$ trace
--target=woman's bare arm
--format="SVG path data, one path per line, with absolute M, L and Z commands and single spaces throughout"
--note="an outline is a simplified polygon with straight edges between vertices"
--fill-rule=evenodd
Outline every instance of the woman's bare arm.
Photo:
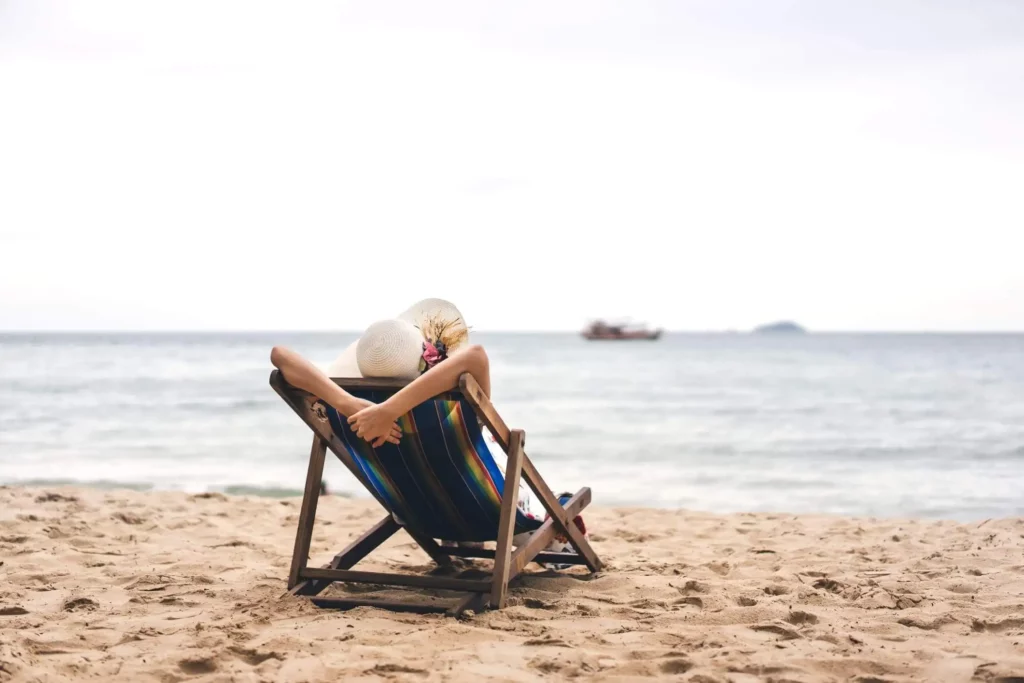
M 370 441 L 383 433 L 387 426 L 414 407 L 432 397 L 456 387 L 462 374 L 469 372 L 480 385 L 486 395 L 490 396 L 489 360 L 482 346 L 473 345 L 452 353 L 448 358 L 427 371 L 382 403 L 369 406 L 350 416 L 348 421 L 358 436 Z
M 315 366 L 299 354 L 285 347 L 275 346 L 271 352 L 271 363 L 279 369 L 288 383 L 306 391 L 329 403 L 342 415 L 349 417 L 369 406 L 376 405 L 371 402 L 354 397 L 336 384 Z M 393 419 L 389 429 L 375 439 L 374 446 L 381 445 L 385 440 L 397 444 L 401 438 L 401 431 Z
M 345 416 L 350 416 L 362 408 L 354 397 L 332 381 L 314 365 L 293 350 L 276 345 L 271 352 L 271 363 L 280 370 L 287 382 L 316 396 L 327 402 Z

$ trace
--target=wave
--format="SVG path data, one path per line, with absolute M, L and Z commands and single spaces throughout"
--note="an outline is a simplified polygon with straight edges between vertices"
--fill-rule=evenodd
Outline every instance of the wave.
M 68 486 L 106 490 L 129 490 L 143 492 L 162 490 L 168 490 L 148 482 L 131 482 L 104 480 L 78 480 L 66 478 L 37 478 L 5 483 L 7 485 L 39 488 Z M 213 486 L 197 493 L 222 493 L 227 495 L 248 496 L 272 498 L 294 498 L 303 496 L 303 489 L 272 486 L 261 486 L 245 484 Z M 330 489 L 330 495 L 346 498 L 355 497 L 349 492 Z

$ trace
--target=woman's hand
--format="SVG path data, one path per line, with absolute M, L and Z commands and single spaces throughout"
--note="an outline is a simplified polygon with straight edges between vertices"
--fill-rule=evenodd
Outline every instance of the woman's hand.
M 348 423 L 357 436 L 371 443 L 375 448 L 381 446 L 386 442 L 398 444 L 402 437 L 402 432 L 395 418 L 380 404 L 375 404 L 369 401 L 359 400 L 365 407 L 348 418 Z

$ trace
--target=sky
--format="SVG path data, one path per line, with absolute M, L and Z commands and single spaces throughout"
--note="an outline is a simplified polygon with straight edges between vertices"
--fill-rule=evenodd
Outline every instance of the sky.
M 744 329 L 778 319 L 794 319 L 814 330 L 1024 330 L 1024 4 L 1015 0 L 754 0 L 442 2 L 76 1 L 0 0 L 0 330 L 358 330 L 431 295 L 451 299 L 477 330 L 577 329 L 595 316 L 625 317 L 674 330 Z

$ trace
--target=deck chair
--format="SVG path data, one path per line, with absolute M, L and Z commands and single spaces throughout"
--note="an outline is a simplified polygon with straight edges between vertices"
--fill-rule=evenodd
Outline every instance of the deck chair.
M 506 604 L 509 585 L 530 562 L 585 565 L 593 572 L 600 571 L 603 564 L 573 520 L 591 502 L 591 490 L 584 487 L 565 501 L 552 492 L 524 451 L 525 432 L 509 429 L 471 374 L 463 374 L 458 388 L 429 399 L 399 419 L 404 435 L 399 445 L 386 444 L 376 449 L 352 432 L 346 419 L 319 398 L 288 384 L 277 369 L 271 373 L 270 385 L 314 432 L 288 581 L 290 594 L 309 597 L 317 607 L 345 609 L 366 605 L 407 612 L 442 612 L 457 616 L 467 609 L 502 608 Z M 327 448 L 350 470 L 388 514 L 321 568 L 307 567 L 307 563 Z M 493 558 L 493 569 L 489 580 L 426 575 L 353 571 L 352 567 L 397 532 L 403 528 L 438 566 L 451 565 L 451 557 Z M 455 591 L 458 595 L 451 604 L 318 596 L 335 581 Z M 353 395 L 379 403 L 405 385 L 406 381 L 383 379 L 336 379 L 332 380 Z M 543 522 L 523 515 L 516 507 L 521 479 L 532 488 L 548 516 Z M 481 430 L 482 421 L 508 456 L 504 477 L 494 461 Z M 556 535 L 566 538 L 577 553 L 543 552 Z M 441 541 L 496 541 L 496 549 L 437 543 Z M 513 550 L 513 535 L 531 531 L 528 541 Z

